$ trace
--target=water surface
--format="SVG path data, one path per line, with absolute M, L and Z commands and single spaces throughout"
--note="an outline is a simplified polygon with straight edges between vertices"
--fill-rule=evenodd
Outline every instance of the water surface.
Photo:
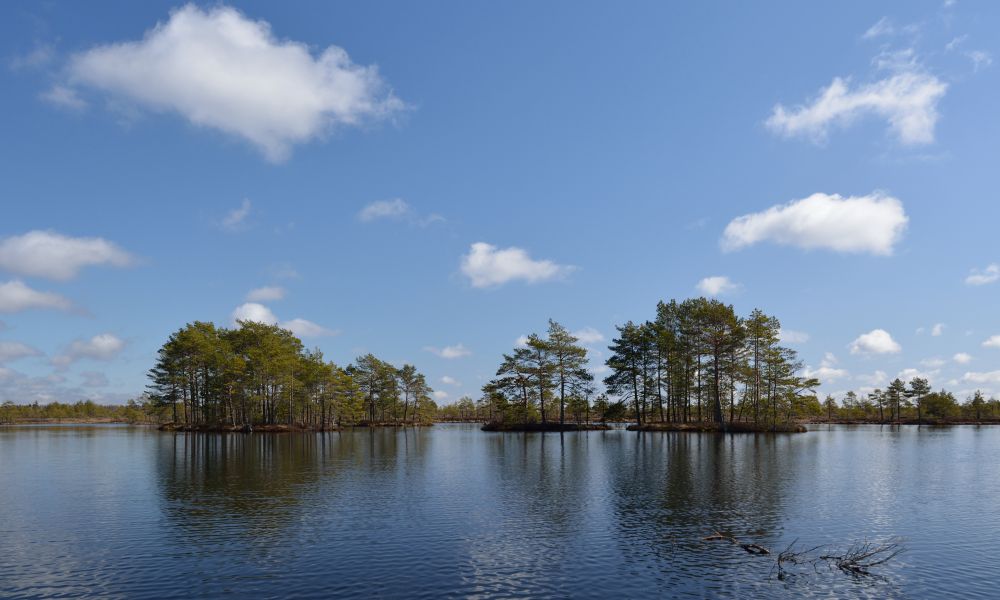
M 822 427 L 801 436 L 768 436 L 610 431 L 563 434 L 487 434 L 461 424 L 412 430 L 360 430 L 313 434 L 176 434 L 122 426 L 0 427 L 0 597 L 346 597 L 759 597 L 996 597 L 996 569 L 1000 546 L 1000 428 Z M 754 557 L 727 543 L 701 540 L 716 530 L 780 551 L 789 544 L 845 546 L 857 540 L 903 538 L 907 552 L 882 568 L 880 578 L 854 578 L 827 569 L 782 581 L 775 576 L 773 557 Z

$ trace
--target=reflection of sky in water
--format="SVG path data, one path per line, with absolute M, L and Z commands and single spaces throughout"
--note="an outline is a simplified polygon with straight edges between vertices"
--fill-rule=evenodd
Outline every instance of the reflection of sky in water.
M 795 436 L 641 434 L 619 431 L 557 435 L 485 434 L 467 426 L 438 426 L 415 430 L 366 430 L 300 435 L 177 435 L 122 427 L 0 428 L 0 595 L 86 595 L 160 597 L 222 594 L 397 597 L 482 596 L 797 596 L 807 593 L 843 596 L 989 595 L 994 541 L 999 533 L 1000 429 L 835 427 Z M 905 537 L 908 552 L 885 571 L 887 580 L 862 584 L 830 571 L 783 584 L 770 577 L 773 558 L 748 556 L 734 546 L 701 540 L 717 529 L 780 551 L 796 538 L 801 545 L 844 544 L 865 538 Z

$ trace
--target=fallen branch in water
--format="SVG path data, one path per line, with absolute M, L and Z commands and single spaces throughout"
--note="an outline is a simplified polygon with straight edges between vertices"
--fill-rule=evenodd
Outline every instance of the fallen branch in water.
M 839 555 L 834 554 L 819 556 L 821 560 L 828 561 L 842 571 L 855 576 L 864 576 L 871 575 L 870 569 L 886 563 L 903 552 L 903 547 L 897 542 L 891 542 L 879 544 L 866 541 L 855 544 Z
M 781 580 L 796 575 L 786 568 L 790 565 L 810 565 L 817 572 L 819 565 L 825 564 L 831 569 L 835 568 L 854 577 L 876 576 L 870 569 L 885 564 L 903 552 L 904 548 L 900 542 L 895 539 L 881 544 L 867 541 L 856 543 L 841 552 L 834 551 L 816 554 L 826 546 L 817 546 L 806 549 L 796 549 L 797 539 L 778 555 L 776 564 L 777 578 Z
M 728 541 L 733 544 L 737 544 L 738 542 L 736 538 L 730 535 L 725 534 L 718 532 L 716 532 L 711 535 L 704 537 L 702 541 Z
M 760 545 L 753 543 L 745 543 L 740 545 L 743 550 L 751 554 L 762 555 L 769 555 L 770 551 L 766 548 Z
M 738 539 L 731 535 L 716 532 L 711 535 L 704 537 L 702 541 L 727 541 L 735 545 L 739 545 L 742 549 L 748 553 L 758 555 L 769 555 L 770 551 L 766 548 L 756 543 L 740 543 Z

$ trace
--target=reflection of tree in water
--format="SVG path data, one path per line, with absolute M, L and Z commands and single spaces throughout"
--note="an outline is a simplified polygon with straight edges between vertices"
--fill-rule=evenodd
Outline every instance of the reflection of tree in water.
M 210 535 L 265 537 L 277 533 L 291 523 L 303 497 L 316 482 L 322 471 L 325 446 L 339 444 L 341 440 L 330 439 L 332 434 L 286 435 L 198 434 L 163 435 L 159 441 L 158 464 L 159 478 L 166 514 L 172 525 L 191 535 L 192 542 Z
M 466 548 L 468 565 L 462 565 L 468 589 L 481 594 L 517 594 L 540 595 L 558 594 L 573 577 L 572 571 L 580 562 L 580 554 L 587 551 L 580 533 L 593 511 L 599 512 L 600 499 L 592 495 L 595 469 L 590 450 L 591 444 L 596 442 L 589 433 L 558 434 L 512 433 L 483 437 L 490 474 L 481 480 L 487 488 L 475 492 L 490 500 L 484 504 L 479 526 Z
M 322 541 L 331 528 L 364 527 L 372 512 L 363 509 L 391 498 L 364 498 L 376 481 L 396 478 L 401 470 L 413 471 L 400 475 L 407 478 L 420 471 L 419 464 L 429 441 L 419 430 L 360 430 L 301 434 L 186 434 L 164 435 L 158 440 L 157 469 L 164 516 L 188 548 L 214 552 L 226 545 L 241 545 L 249 558 L 274 556 L 276 546 L 292 537 L 297 545 Z
M 782 509 L 788 474 L 795 472 L 789 438 L 782 436 L 740 436 L 656 433 L 621 439 L 612 459 L 620 464 L 611 465 L 614 508 L 620 529 L 619 545 L 627 563 L 646 566 L 652 559 L 658 564 L 659 579 L 672 591 L 688 589 L 714 593 L 730 592 L 758 584 L 767 585 L 767 570 L 771 565 L 747 560 L 747 555 L 728 547 L 704 543 L 701 538 L 714 531 L 729 532 L 765 544 L 781 539 Z

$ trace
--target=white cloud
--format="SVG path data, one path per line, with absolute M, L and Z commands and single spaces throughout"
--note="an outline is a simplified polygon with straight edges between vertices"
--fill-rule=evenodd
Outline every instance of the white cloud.
M 920 362 L 921 365 L 929 368 L 936 369 L 946 364 L 945 360 L 937 357 L 925 359 Z
M 839 379 L 850 377 L 849 371 L 837 367 L 838 360 L 834 354 L 830 352 L 826 352 L 820 364 L 819 368 L 806 367 L 803 372 L 805 377 L 813 377 L 819 379 L 822 384 L 826 384 Z
M 18 236 L 11 236 L 0 240 L 0 269 L 23 275 L 48 278 L 58 280 L 67 280 L 75 277 L 82 268 L 90 266 L 108 265 L 118 267 L 124 267 L 134 264 L 135 258 L 117 245 L 102 238 L 75 238 L 48 231 L 35 230 Z
M 251 290 L 246 297 L 246 301 L 253 302 L 274 301 L 283 299 L 286 295 L 286 291 L 283 287 L 277 286 L 266 286 Z
M 454 386 L 461 386 L 461 382 L 450 376 L 446 375 L 440 378 L 443 384 Z
M 455 345 L 440 348 L 429 346 L 424 347 L 425 351 L 430 352 L 442 358 L 449 359 L 454 359 L 464 357 L 470 355 L 472 352 L 460 343 Z
M 809 333 L 781 328 L 779 331 L 779 338 L 781 342 L 789 344 L 796 344 L 808 342 L 809 338 Z
M 988 348 L 1000 348 L 1000 335 L 993 335 L 982 343 L 982 346 Z
M 53 293 L 37 291 L 29 287 L 21 281 L 15 280 L 0 284 L 0 313 L 12 313 L 30 309 L 49 309 L 68 310 L 72 306 L 69 300 L 59 295 Z
M 259 149 L 269 161 L 286 160 L 293 146 L 322 136 L 335 126 L 354 126 L 390 116 L 405 107 L 387 88 L 376 67 L 355 65 L 342 48 L 331 45 L 315 56 L 307 44 L 275 37 L 268 22 L 250 19 L 232 7 L 218 6 L 204 10 L 190 3 L 172 12 L 168 20 L 147 31 L 143 39 L 98 46 L 73 56 L 68 65 L 68 84 L 90 86 L 106 93 L 115 100 L 154 111 L 179 114 L 194 124 L 243 138 Z
M 528 341 L 529 337 L 526 335 L 520 335 L 515 341 L 515 347 L 523 348 L 527 346 Z
M 525 250 L 515 247 L 500 249 L 490 244 L 479 242 L 471 244 L 469 253 L 462 257 L 461 272 L 470 279 L 472 286 L 479 288 L 486 288 L 501 285 L 514 280 L 521 280 L 531 283 L 535 283 L 560 278 L 575 270 L 572 266 L 560 265 L 549 260 L 536 260 L 531 258 Z
M 434 398 L 437 400 L 446 400 L 449 396 L 448 392 L 441 390 L 435 390 L 433 393 Z
M 989 284 L 1000 280 L 1000 263 L 994 263 L 981 270 L 973 268 L 968 275 L 965 280 L 965 284 L 976 286 Z
M 47 90 L 38 95 L 42 100 L 60 108 L 64 108 L 76 111 L 82 111 L 88 107 L 88 103 L 80 97 L 77 91 L 73 88 L 59 84 L 55 84 Z
M 808 367 L 802 371 L 805 377 L 820 379 L 821 384 L 825 384 L 843 378 L 849 377 L 849 373 L 847 370 L 830 366 L 822 366 L 816 369 Z
M 931 331 L 931 335 L 936 337 L 942 335 L 946 324 L 941 323 L 937 323 L 933 325 Z
M 38 350 L 21 342 L 11 341 L 0 341 L 0 364 L 17 360 L 23 358 L 37 356 L 41 354 Z
M 809 104 L 788 109 L 778 104 L 765 123 L 771 130 L 786 137 L 805 136 L 818 143 L 826 141 L 831 125 L 848 125 L 865 114 L 874 114 L 887 120 L 890 128 L 904 145 L 928 144 L 934 141 L 934 129 L 938 117 L 937 104 L 946 92 L 948 85 L 936 77 L 911 65 L 905 69 L 879 81 L 851 89 L 847 80 L 836 78 Z
M 724 250 L 733 251 L 764 241 L 808 249 L 821 248 L 850 253 L 867 252 L 878 255 L 891 255 L 895 244 L 900 241 L 908 221 L 901 202 L 897 199 L 875 191 L 870 195 L 844 198 L 836 194 L 831 195 L 820 193 L 782 205 L 776 205 L 762 212 L 743 215 L 733 220 L 726 226 L 721 243 Z
M 961 379 L 966 382 L 977 384 L 1000 384 L 1000 370 L 994 370 L 996 371 L 984 372 L 966 372 Z
M 281 322 L 280 327 L 289 330 L 298 337 L 302 338 L 307 337 L 325 337 L 338 335 L 338 331 L 332 330 L 302 318 L 295 318 L 290 320 Z
M 72 363 L 82 359 L 87 359 L 107 361 L 112 359 L 120 353 L 126 345 L 125 341 L 111 333 L 103 333 L 86 340 L 76 340 L 61 354 L 54 357 L 51 362 L 58 367 L 65 367 Z
M 269 307 L 256 302 L 247 302 L 235 308 L 231 315 L 232 321 L 235 326 L 240 321 L 249 321 L 279 326 L 290 331 L 298 337 L 321 337 L 337 335 L 338 331 L 329 329 L 313 322 L 302 318 L 296 318 L 281 322 Z
M 231 316 L 234 324 L 238 321 L 250 321 L 273 325 L 278 324 L 278 319 L 269 308 L 259 303 L 253 302 L 247 302 L 235 308 Z
M 708 296 L 714 296 L 725 295 L 739 290 L 741 285 L 732 281 L 726 276 L 712 276 L 701 279 L 696 286 L 700 292 Z
M 852 342 L 849 347 L 852 354 L 892 354 L 901 352 L 901 346 L 892 337 L 889 332 L 883 329 L 875 329 L 867 333 L 861 335 Z
M 953 357 L 953 361 L 959 364 L 966 364 L 972 361 L 974 359 L 970 354 L 962 352 L 958 352 Z
M 855 377 L 860 382 L 866 384 L 872 388 L 884 386 L 888 381 L 888 376 L 886 372 L 881 370 L 877 370 L 873 373 L 869 374 L 862 374 Z
M 401 220 L 405 219 L 410 224 L 423 228 L 446 220 L 443 216 L 436 214 L 420 215 L 404 200 L 397 198 L 396 199 L 377 201 L 366 205 L 358 214 L 358 219 L 366 223 L 382 219 Z
M 902 370 L 897 374 L 897 378 L 905 382 L 908 382 L 915 378 L 919 378 L 926 379 L 932 386 L 935 379 L 939 374 L 939 370 L 926 371 L 922 371 L 912 368 L 907 368 Z
M 582 344 L 587 345 L 603 342 L 605 339 L 604 335 L 599 331 L 592 327 L 586 327 L 571 333 L 572 336 L 577 338 L 578 342 Z
M 390 219 L 399 218 L 409 213 L 411 209 L 409 205 L 403 200 L 399 198 L 394 198 L 396 199 L 376 201 L 365 206 L 358 214 L 358 218 L 363 222 L 369 222 L 380 219 Z
M 247 218 L 250 214 L 252 210 L 252 202 L 248 199 L 243 199 L 239 207 L 229 211 L 221 221 L 222 228 L 229 231 L 239 231 L 245 227 Z

